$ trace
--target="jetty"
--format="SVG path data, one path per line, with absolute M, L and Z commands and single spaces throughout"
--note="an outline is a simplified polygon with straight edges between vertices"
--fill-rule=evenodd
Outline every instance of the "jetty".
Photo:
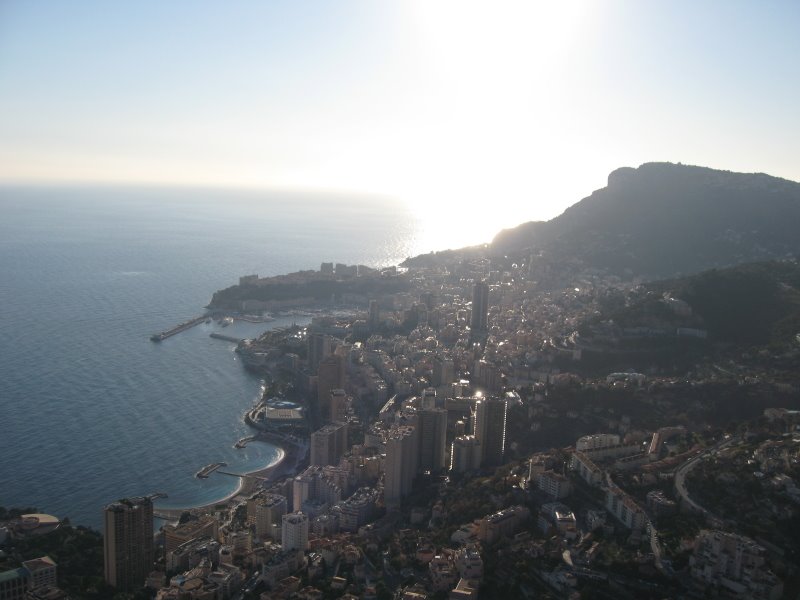
M 235 343 L 242 343 L 243 339 L 231 336 L 227 336 L 223 334 L 215 333 L 210 333 L 209 337 Z
M 158 342 L 178 334 L 205 321 L 207 317 L 203 315 L 203 316 L 196 317 L 167 330 L 151 335 L 151 341 Z
M 247 443 L 256 439 L 257 439 L 257 436 L 249 436 L 242 438 L 239 440 L 234 444 L 234 448 L 240 449 L 246 447 Z
M 256 324 L 262 323 L 266 323 L 274 321 L 275 319 L 274 317 L 266 315 L 262 316 L 244 315 L 234 315 L 233 319 Z
M 210 474 L 216 471 L 222 467 L 226 467 L 228 463 L 222 462 L 218 462 L 207 465 L 197 472 L 195 476 L 202 479 L 208 478 Z
M 236 473 L 225 471 L 219 470 L 218 473 L 244 479 L 247 478 L 267 482 L 271 479 L 267 476 L 258 475 L 249 473 L 250 474 L 246 474 Z

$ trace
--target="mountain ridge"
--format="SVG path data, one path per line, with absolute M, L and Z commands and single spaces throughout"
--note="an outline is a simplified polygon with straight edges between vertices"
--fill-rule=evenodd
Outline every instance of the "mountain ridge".
M 609 173 L 608 185 L 569 207 L 560 215 L 548 221 L 532 221 L 497 233 L 488 250 L 496 254 L 556 254 L 583 262 L 587 266 L 621 274 L 638 275 L 650 278 L 668 277 L 749 262 L 795 257 L 800 253 L 800 239 L 793 226 L 800 221 L 800 183 L 760 173 L 740 173 L 680 164 L 654 162 L 641 164 L 638 168 L 622 167 Z

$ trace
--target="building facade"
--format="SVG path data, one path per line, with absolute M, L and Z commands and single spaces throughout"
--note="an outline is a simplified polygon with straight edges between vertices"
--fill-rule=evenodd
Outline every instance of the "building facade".
M 277 494 L 266 494 L 263 498 L 257 501 L 255 505 L 255 519 L 256 535 L 262 540 L 267 538 L 278 539 L 281 533 L 282 525 L 282 517 L 287 513 L 287 502 L 285 496 Z
M 153 501 L 147 497 L 135 497 L 121 500 L 107 505 L 104 512 L 104 557 L 106 582 L 121 591 L 133 591 L 143 587 L 148 576 L 153 567 L 154 554 L 153 539 Z
M 420 411 L 418 420 L 420 449 L 420 470 L 434 472 L 441 471 L 447 467 L 447 449 L 446 445 L 447 423 L 447 412 L 444 408 L 424 408 Z
M 482 398 L 475 404 L 474 427 L 474 434 L 482 449 L 482 466 L 496 466 L 503 463 L 505 447 L 506 427 L 507 403 L 505 399 L 497 398 Z
M 481 445 L 473 435 L 463 435 L 455 438 L 451 447 L 451 453 L 450 470 L 459 473 L 468 472 L 480 468 L 481 458 Z
M 301 512 L 297 512 L 288 514 L 282 516 L 282 535 L 281 546 L 284 551 L 293 550 L 299 550 L 306 551 L 309 547 L 308 537 L 309 531 L 309 521 L 308 516 Z
M 489 286 L 484 282 L 477 282 L 473 288 L 471 322 L 471 330 L 479 332 L 485 332 L 488 330 Z
M 384 486 L 384 500 L 387 506 L 395 506 L 399 505 L 403 497 L 407 495 L 411 490 L 414 478 L 416 474 L 418 462 L 418 446 L 417 431 L 414 426 L 404 425 L 395 427 L 389 432 L 386 442 L 386 452 Z
M 310 443 L 310 464 L 319 466 L 334 465 L 338 464 L 341 457 L 347 450 L 347 423 L 331 423 L 324 426 L 320 429 L 312 433 Z

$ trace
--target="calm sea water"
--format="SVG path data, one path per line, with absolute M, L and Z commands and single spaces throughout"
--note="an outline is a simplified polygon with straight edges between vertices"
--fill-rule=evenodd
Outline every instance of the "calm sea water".
M 253 470 L 274 461 L 277 449 L 267 444 L 251 444 L 241 451 L 233 448 L 234 441 L 250 433 L 242 420 L 243 412 L 259 397 L 261 381 L 243 370 L 230 343 L 208 338 L 212 330 L 249 338 L 270 327 L 290 324 L 291 318 L 257 326 L 238 322 L 223 330 L 215 323 L 201 325 L 156 345 L 147 336 L 200 314 L 215 290 L 234 284 L 243 273 L 266 275 L 317 267 L 322 260 L 387 266 L 425 249 L 415 247 L 419 226 L 402 207 L 385 199 L 286 193 L 132 188 L 42 188 L 0 187 L 0 484 L 0 506 L 32 506 L 78 523 L 100 527 L 103 505 L 119 497 L 162 491 L 169 495 L 163 506 L 183 507 L 214 501 L 234 491 L 238 479 L 218 475 L 199 481 L 193 474 L 208 462 L 227 461 L 231 470 Z

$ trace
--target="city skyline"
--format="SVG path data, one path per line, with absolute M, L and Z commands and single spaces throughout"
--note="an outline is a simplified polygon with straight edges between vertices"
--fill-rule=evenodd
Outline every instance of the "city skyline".
M 0 303 L 3 307 L 0 502 L 0 600 L 120 600 L 291 600 L 297 598 L 514 598 L 583 596 L 779 598 L 800 587 L 800 435 L 800 186 L 798 93 L 800 4 L 790 2 L 583 0 L 412 0 L 384 3 L 349 0 L 136 3 L 26 3 L 0 2 Z

